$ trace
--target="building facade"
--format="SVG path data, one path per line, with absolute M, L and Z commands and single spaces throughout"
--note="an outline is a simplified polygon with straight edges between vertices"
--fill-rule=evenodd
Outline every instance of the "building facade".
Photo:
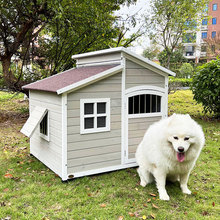
M 210 1 L 205 10 L 205 12 L 204 16 L 199 24 L 197 24 L 197 30 L 196 32 L 190 31 L 187 33 L 185 39 L 183 40 L 184 52 L 184 57 L 188 59 L 188 61 L 191 61 L 196 63 L 201 62 L 205 62 L 214 58 L 218 49 L 218 43 L 216 42 L 220 41 L 220 0 L 213 0 L 211 1 Z

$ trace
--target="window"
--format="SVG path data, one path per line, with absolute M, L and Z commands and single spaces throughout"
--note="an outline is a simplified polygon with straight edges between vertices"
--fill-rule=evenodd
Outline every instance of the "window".
M 216 36 L 216 31 L 213 31 L 212 34 L 212 38 L 215 38 Z
M 48 111 L 43 118 L 40 123 L 40 133 L 41 137 L 48 141 L 49 141 L 49 118 Z
M 98 132 L 110 131 L 110 101 L 109 97 L 104 99 L 81 99 L 80 102 L 80 122 L 81 134 L 91 133 Z
M 186 46 L 185 49 L 185 56 L 193 56 L 194 55 L 194 51 L 195 47 L 193 46 Z
M 203 19 L 202 21 L 202 25 L 207 25 L 208 23 L 208 19 Z
M 212 18 L 212 24 L 215 25 L 216 25 L 217 21 L 217 18 Z
M 202 39 L 208 38 L 207 37 L 207 32 L 202 32 Z
M 215 11 L 217 10 L 217 4 L 213 4 L 212 6 L 212 10 Z
M 128 103 L 129 101 L 128 112 L 130 114 L 139 114 L 152 113 L 156 113 L 161 112 L 161 96 L 149 94 L 141 94 L 143 95 L 138 95 L 130 97 L 129 98 Z

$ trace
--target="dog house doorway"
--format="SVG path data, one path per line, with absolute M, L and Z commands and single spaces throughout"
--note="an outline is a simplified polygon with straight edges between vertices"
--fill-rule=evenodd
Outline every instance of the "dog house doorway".
M 150 125 L 164 117 L 166 113 L 165 96 L 165 89 L 160 87 L 150 86 L 138 86 L 126 90 L 126 117 L 125 121 L 126 125 L 125 140 L 125 152 L 124 157 L 125 163 L 131 163 L 135 162 L 135 153 L 138 146 L 140 142 L 141 142 L 146 131 Z

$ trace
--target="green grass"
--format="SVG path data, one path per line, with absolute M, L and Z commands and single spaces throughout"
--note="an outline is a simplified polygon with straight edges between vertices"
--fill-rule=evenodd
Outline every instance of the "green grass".
M 19 132 L 27 113 L 19 111 L 24 104 L 21 96 L 11 99 L 11 97 L 4 93 L 0 93 L 0 100 L 6 100 L 4 106 L 0 101 L 0 119 L 2 111 L 7 115 L 7 111 L 16 113 L 21 116 L 14 120 L 4 120 L 0 125 L 0 219 L 10 218 L 15 219 L 105 219 L 150 219 L 219 219 L 219 159 L 220 123 L 213 120 L 202 120 L 204 117 L 201 106 L 196 104 L 192 99 L 192 93 L 189 91 L 179 91 L 169 96 L 169 113 L 187 113 L 191 115 L 202 125 L 206 138 L 206 144 L 189 179 L 189 187 L 192 191 L 192 195 L 186 195 L 182 194 L 178 183 L 173 184 L 169 183 L 166 187 L 171 199 L 170 201 L 159 201 L 158 194 L 155 184 L 151 184 L 143 188 L 139 185 L 139 179 L 135 168 L 75 179 L 66 183 L 62 183 L 61 179 L 36 159 L 33 157 L 29 156 L 29 140 Z M 149 195 L 154 193 L 156 196 Z

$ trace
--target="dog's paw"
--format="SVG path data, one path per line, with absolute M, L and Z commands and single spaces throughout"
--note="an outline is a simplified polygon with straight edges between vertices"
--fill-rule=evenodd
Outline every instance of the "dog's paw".
M 170 200 L 170 199 L 167 193 L 165 194 L 160 194 L 159 197 L 161 200 L 165 200 L 166 201 Z
M 140 183 L 141 186 L 144 187 L 148 184 L 143 180 L 141 180 Z
M 191 193 L 191 192 L 188 188 L 181 191 L 185 194 L 186 194 L 190 195 Z

